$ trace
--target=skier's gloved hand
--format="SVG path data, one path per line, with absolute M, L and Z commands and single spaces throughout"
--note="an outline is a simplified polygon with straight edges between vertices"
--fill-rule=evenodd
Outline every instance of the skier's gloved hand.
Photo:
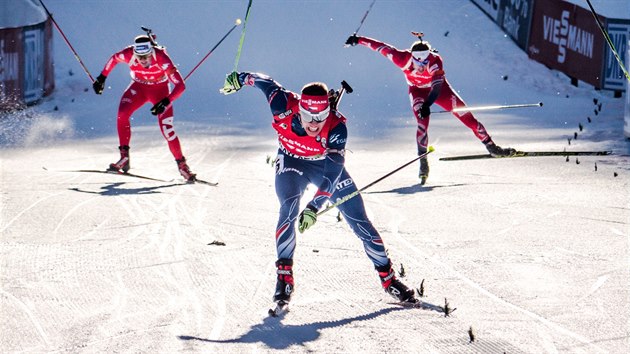
M 152 115 L 158 115 L 164 112 L 167 107 L 170 103 L 170 98 L 166 97 L 154 105 L 151 109 L 151 110 Z
M 298 229 L 300 233 L 302 233 L 315 224 L 317 220 L 317 209 L 309 204 L 299 215 L 299 225 Z
M 239 76 L 238 72 L 234 71 L 229 74 L 226 77 L 224 84 L 224 87 L 219 91 L 225 95 L 227 95 L 235 93 L 242 88 L 242 85 L 239 81 Z
M 424 102 L 422 106 L 421 105 L 420 114 L 421 118 L 425 118 L 431 115 L 430 105 L 425 104 Z
M 355 34 L 354 34 L 349 37 L 348 38 L 345 43 L 348 46 L 353 46 L 357 45 L 359 41 L 359 37 Z
M 93 83 L 93 88 L 96 94 L 100 95 L 103 92 L 105 84 L 105 81 L 107 77 L 105 75 L 99 74 L 99 75 Z

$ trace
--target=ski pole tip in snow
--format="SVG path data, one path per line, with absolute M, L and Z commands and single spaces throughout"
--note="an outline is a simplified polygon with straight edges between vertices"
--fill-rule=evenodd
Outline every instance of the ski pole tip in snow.
M 236 27 L 237 26 L 241 24 L 242 22 L 240 18 L 237 18 L 235 22 Z
M 539 102 L 538 104 L 541 108 L 543 106 L 543 102 Z
M 434 152 L 435 150 L 436 149 L 432 146 L 429 146 L 428 148 L 428 152 Z

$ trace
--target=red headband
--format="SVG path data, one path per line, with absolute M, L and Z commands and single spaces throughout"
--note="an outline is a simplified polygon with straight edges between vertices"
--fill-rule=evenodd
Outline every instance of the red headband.
M 327 95 L 316 95 L 318 96 L 310 95 L 306 95 L 302 94 L 300 100 L 300 104 L 301 108 L 305 109 L 313 113 L 323 112 L 325 109 L 329 107 L 329 101 Z

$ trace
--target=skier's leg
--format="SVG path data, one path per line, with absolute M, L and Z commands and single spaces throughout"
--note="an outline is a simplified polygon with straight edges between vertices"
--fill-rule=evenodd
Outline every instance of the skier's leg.
M 304 169 L 301 165 L 302 161 L 279 153 L 275 163 L 276 174 L 275 181 L 275 186 L 276 194 L 280 203 L 280 208 L 278 221 L 276 231 L 276 243 L 278 259 L 292 259 L 296 245 L 295 232 L 295 222 L 299 212 L 300 204 L 300 200 L 309 182 L 307 178 L 304 174 Z
M 459 119 L 462 123 L 470 129 L 478 139 L 485 143 L 492 140 L 482 123 L 478 121 L 474 115 L 470 111 L 466 112 L 453 112 L 453 115 Z M 436 101 L 436 103 L 447 111 L 451 111 L 455 108 L 467 107 L 465 103 L 457 93 L 453 91 L 449 84 L 444 82 L 441 90 L 440 95 Z
M 468 111 L 469 112 L 453 112 L 453 115 L 457 117 L 462 123 L 466 125 L 485 146 L 488 151 L 494 156 L 508 156 L 515 153 L 517 151 L 512 148 L 502 148 L 496 145 L 484 126 L 483 124 L 476 119 L 472 112 Z M 436 101 L 436 103 L 443 107 L 446 111 L 451 111 L 455 108 L 465 107 L 466 105 L 458 94 L 451 89 L 450 85 L 445 83 L 442 88 L 440 95 Z
M 275 162 L 276 175 L 275 182 L 275 188 L 277 196 L 280 202 L 280 211 L 275 235 L 278 260 L 276 262 L 277 274 L 276 287 L 273 299 L 276 302 L 282 301 L 289 302 L 295 286 L 292 269 L 293 263 L 293 257 L 296 246 L 295 221 L 299 212 L 300 202 L 301 197 L 309 182 L 305 174 L 303 163 L 298 160 L 279 153 Z
M 130 147 L 129 147 L 131 136 L 130 116 L 147 101 L 146 97 L 133 82 L 122 95 L 119 106 L 117 120 L 117 128 L 119 139 L 119 145 L 120 159 L 116 162 L 109 165 L 108 170 L 112 171 L 127 172 L 130 168 Z
M 380 235 L 367 216 L 361 194 L 360 194 L 337 206 L 344 218 L 355 234 L 363 243 L 364 249 L 368 257 L 373 263 L 375 267 L 381 267 L 389 264 L 389 259 L 385 251 L 384 245 Z M 334 202 L 357 190 L 356 185 L 345 169 L 340 177 L 337 187 L 331 197 L 331 201 Z
M 430 117 L 421 118 L 420 110 L 429 92 L 427 89 L 421 89 L 414 87 L 410 87 L 409 94 L 413 112 L 417 122 L 416 140 L 418 155 L 421 155 L 427 152 L 428 140 L 428 132 L 430 120 Z M 420 164 L 419 177 L 421 180 L 421 184 L 425 183 L 429 174 L 429 170 L 428 157 L 420 158 Z
M 355 233 L 363 243 L 365 251 L 368 257 L 373 263 L 381 280 L 381 284 L 384 290 L 396 299 L 403 302 L 416 302 L 414 295 L 414 290 L 410 289 L 397 278 L 391 266 L 391 262 L 387 255 L 383 241 L 366 214 L 363 200 L 360 194 L 338 206 L 345 219 Z M 340 183 L 337 185 L 342 187 L 334 191 L 332 198 L 333 201 L 352 193 L 357 190 L 356 186 L 345 169 L 340 178 Z
M 196 179 L 196 174 L 192 173 L 182 152 L 180 141 L 175 131 L 174 124 L 174 111 L 172 103 L 164 111 L 164 112 L 158 115 L 158 122 L 160 130 L 164 138 L 167 142 L 170 151 L 175 159 L 179 171 L 183 178 L 189 182 L 194 182 Z M 165 83 L 155 86 L 151 92 L 151 102 L 154 104 L 158 102 L 168 95 L 169 91 L 168 84 Z
M 134 82 L 126 89 L 121 98 L 118 110 L 117 123 L 117 128 L 120 146 L 130 146 L 131 132 L 130 117 L 140 107 L 148 101 L 144 91 L 140 85 Z

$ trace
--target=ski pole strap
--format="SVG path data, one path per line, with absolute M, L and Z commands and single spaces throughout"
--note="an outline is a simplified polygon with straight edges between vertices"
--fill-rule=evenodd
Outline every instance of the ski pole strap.
M 319 216 L 340 205 L 353 198 L 362 192 L 379 182 L 392 175 L 407 166 L 435 151 L 435 148 L 432 146 L 428 146 L 428 151 L 422 154 L 410 161 L 404 164 L 383 176 L 372 182 L 360 189 L 356 191 L 345 196 L 323 210 L 317 213 L 318 217 Z
M 252 0 L 249 0 L 248 5 L 246 12 L 245 18 L 243 23 L 243 27 L 236 56 L 233 71 L 237 71 L 238 64 L 240 57 L 246 31 L 246 26 L 250 13 L 251 6 L 252 4 Z

